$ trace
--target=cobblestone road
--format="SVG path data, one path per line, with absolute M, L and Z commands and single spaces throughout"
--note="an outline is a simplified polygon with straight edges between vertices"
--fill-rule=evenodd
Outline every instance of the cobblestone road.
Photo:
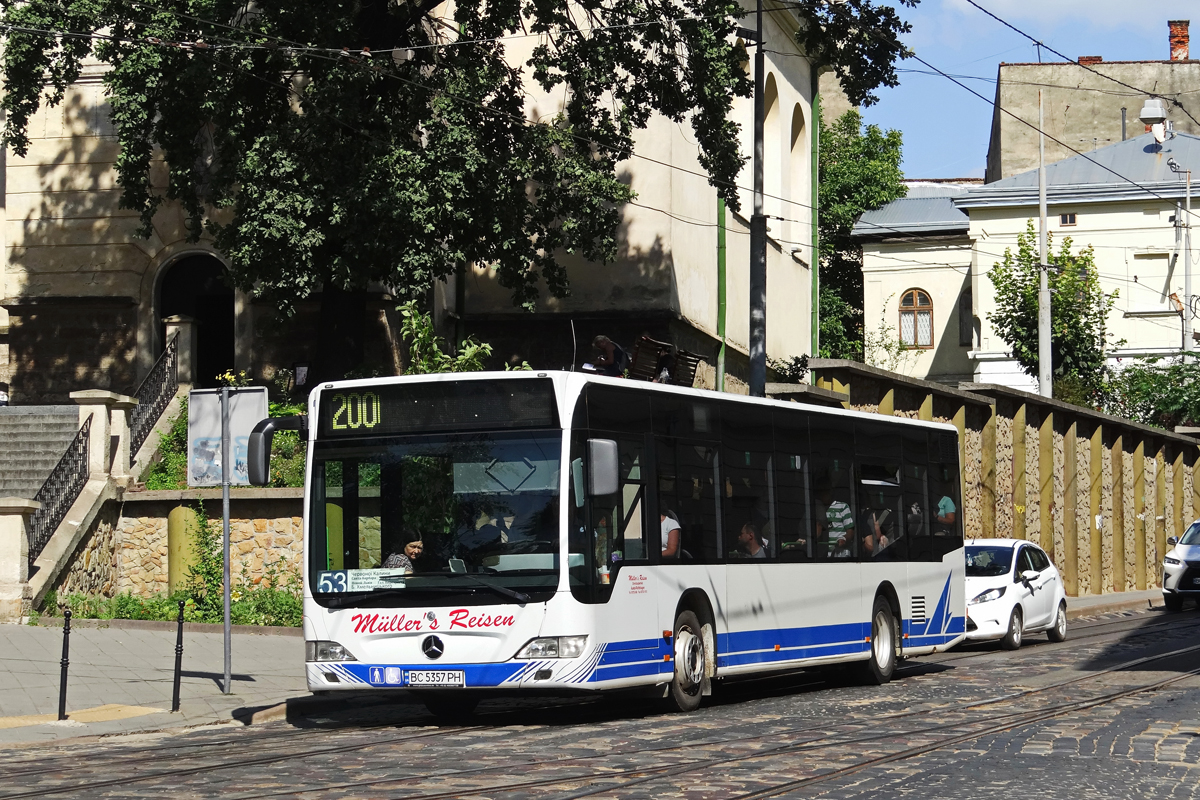
M 487 701 L 467 726 L 437 726 L 418 704 L 398 702 L 305 721 L 65 742 L 10 750 L 0 767 L 0 797 L 353 798 L 659 798 L 825 797 L 830 798 L 1115 798 L 1200 796 L 1200 677 L 1200 613 L 1139 612 L 1075 622 L 1068 642 L 1054 646 L 1035 636 L 1015 654 L 980 645 L 906 663 L 891 685 L 869 688 L 847 684 L 837 669 L 720 685 L 708 705 L 690 716 L 658 714 L 646 700 Z

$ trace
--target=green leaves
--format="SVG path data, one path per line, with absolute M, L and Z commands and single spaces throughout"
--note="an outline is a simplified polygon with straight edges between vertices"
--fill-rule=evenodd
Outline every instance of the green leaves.
M 492 345 L 469 338 L 462 342 L 456 354 L 447 354 L 444 342 L 436 335 L 430 315 L 422 313 L 414 301 L 398 307 L 402 317 L 400 324 L 402 338 L 408 343 L 409 357 L 404 374 L 419 374 L 480 371 L 485 369 L 486 361 L 493 352 Z
M 1056 381 L 1069 376 L 1073 379 L 1063 385 L 1069 389 L 1073 400 L 1082 395 L 1100 397 L 1106 377 L 1105 350 L 1124 342 L 1108 342 L 1107 319 L 1118 293 L 1106 294 L 1101 289 L 1091 247 L 1072 254 L 1072 240 L 1066 237 L 1056 254 L 1051 237 L 1048 241 L 1047 259 L 1051 268 L 1048 275 L 1051 300 L 1052 371 Z M 1033 221 L 1029 220 L 1025 231 L 1018 236 L 1016 255 L 1006 248 L 1004 261 L 996 263 L 987 274 L 995 289 L 997 310 L 987 315 L 999 337 L 1010 347 L 1014 358 L 1028 375 L 1038 376 L 1038 298 L 1039 276 L 1037 237 Z
M 856 110 L 849 110 L 829 125 L 821 123 L 819 168 L 820 298 L 821 321 L 820 348 L 823 357 L 857 359 L 862 357 L 863 345 L 862 321 L 863 289 L 861 248 L 850 238 L 854 223 L 864 211 L 877 208 L 906 194 L 901 167 L 902 134 L 894 130 L 884 131 L 873 125 L 863 127 L 861 114 Z

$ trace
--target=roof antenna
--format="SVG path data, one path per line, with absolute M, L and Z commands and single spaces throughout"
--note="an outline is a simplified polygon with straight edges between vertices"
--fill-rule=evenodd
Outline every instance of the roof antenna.
M 570 319 L 570 323 L 572 334 L 573 349 L 571 366 L 569 371 L 574 372 L 577 355 L 577 344 L 575 326 L 573 318 Z

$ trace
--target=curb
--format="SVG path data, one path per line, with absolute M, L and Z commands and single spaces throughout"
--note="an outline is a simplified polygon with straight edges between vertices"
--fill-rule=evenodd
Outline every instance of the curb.
M 379 693 L 370 693 L 340 692 L 333 696 L 322 696 L 312 695 L 293 697 L 275 705 L 255 710 L 239 709 L 234 711 L 232 718 L 246 726 L 281 721 L 294 721 L 315 714 L 344 711 L 359 707 L 375 707 L 403 702 L 412 702 L 412 697 L 407 693 L 386 692 L 382 697 Z
M 78 618 L 72 617 L 72 628 L 93 628 L 100 629 L 162 631 L 173 632 L 177 630 L 177 622 L 170 621 Z M 303 637 L 303 631 L 300 627 L 273 626 L 234 625 L 230 627 L 233 634 L 267 635 Z M 223 624 L 184 622 L 184 633 L 222 633 L 224 629 Z M 63 628 L 63 617 L 41 617 L 36 625 L 43 627 Z
M 1072 608 L 1068 597 L 1067 619 L 1073 619 L 1094 616 L 1120 611 L 1162 609 L 1161 595 L 1157 607 L 1150 598 L 1129 599 Z

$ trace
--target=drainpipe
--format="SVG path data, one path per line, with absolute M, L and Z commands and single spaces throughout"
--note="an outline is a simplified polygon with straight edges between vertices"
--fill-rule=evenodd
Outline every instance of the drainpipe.
M 717 268 L 718 274 L 717 303 L 717 333 L 720 344 L 717 358 L 715 387 L 718 392 L 724 392 L 726 349 L 726 214 L 725 199 L 718 197 L 717 204 Z
M 811 280 L 811 340 L 810 353 L 813 358 L 819 355 L 820 326 L 819 311 L 819 292 L 820 288 L 819 271 L 820 258 L 819 251 L 820 244 L 818 207 L 819 203 L 819 145 L 821 122 L 819 83 L 819 72 L 810 61 L 812 106 L 811 145 L 810 168 L 811 200 L 811 251 L 810 258 Z M 810 378 L 815 386 L 816 378 L 810 371 Z

